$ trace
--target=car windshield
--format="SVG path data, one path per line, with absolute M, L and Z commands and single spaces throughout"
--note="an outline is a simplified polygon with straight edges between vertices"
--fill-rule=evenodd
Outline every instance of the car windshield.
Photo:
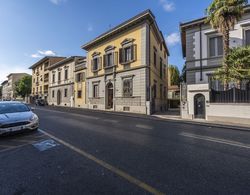
M 13 113 L 22 112 L 26 112 L 30 111 L 29 107 L 24 104 L 16 103 L 1 103 L 0 106 L 0 114 Z

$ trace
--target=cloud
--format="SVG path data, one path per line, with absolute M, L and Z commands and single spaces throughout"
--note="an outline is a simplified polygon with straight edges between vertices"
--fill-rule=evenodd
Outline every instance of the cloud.
M 37 53 L 31 54 L 31 57 L 34 58 L 41 58 L 45 56 L 54 56 L 57 54 L 53 51 L 51 50 L 47 50 L 41 51 L 43 50 L 38 50 Z
M 56 5 L 60 5 L 58 4 L 63 3 L 67 1 L 65 0 L 50 0 L 50 2 Z
M 169 34 L 171 35 L 166 35 L 165 38 L 166 41 L 169 46 L 173 46 L 179 43 L 180 43 L 180 37 L 179 33 L 175 32 L 173 33 Z
M 26 73 L 31 74 L 31 70 L 28 69 L 27 65 L 23 65 L 19 64 L 21 65 L 4 64 L 0 64 L 0 70 L 1 68 L 0 75 L 0 84 L 5 80 L 7 80 L 7 76 L 11 73 Z
M 92 30 L 93 32 L 93 26 L 92 25 L 88 25 L 87 31 L 91 32 Z
M 166 0 L 160 0 L 160 3 L 165 11 L 167 12 L 171 12 L 171 11 L 175 10 L 175 6 L 174 2 L 173 2 Z

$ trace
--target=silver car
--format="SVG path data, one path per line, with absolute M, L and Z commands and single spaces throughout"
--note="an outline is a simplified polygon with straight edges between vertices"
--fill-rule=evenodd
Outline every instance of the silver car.
M 39 120 L 37 115 L 32 112 L 30 108 L 26 105 L 22 103 L 18 102 L 11 101 L 9 102 L 0 102 L 0 135 L 26 130 L 37 130 L 39 125 Z

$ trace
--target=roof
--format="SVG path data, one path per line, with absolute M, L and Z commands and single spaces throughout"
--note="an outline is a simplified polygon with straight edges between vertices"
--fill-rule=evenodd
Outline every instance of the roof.
M 6 80 L 2 82 L 1 85 L 6 85 L 4 84 L 8 83 L 8 80 Z
M 32 69 L 36 67 L 47 60 L 55 58 L 62 58 L 62 59 L 66 57 L 52 56 L 46 56 L 40 60 L 28 68 L 31 69 Z
M 119 33 L 128 28 L 137 24 L 142 21 L 146 20 L 147 19 L 154 25 L 156 32 L 157 30 L 158 35 L 163 43 L 169 57 L 169 51 L 165 42 L 164 36 L 163 36 L 161 31 L 160 31 L 158 26 L 155 20 L 155 17 L 151 11 L 149 9 L 142 12 L 126 21 L 113 28 L 102 34 L 97 37 L 89 42 L 81 46 L 81 48 L 87 50 L 97 44 Z
M 59 66 L 70 62 L 75 60 L 77 58 L 82 59 L 86 58 L 83 56 L 71 56 L 69 57 L 64 59 L 54 64 L 49 67 L 50 70 Z
M 205 21 L 207 17 L 204 17 L 197 19 L 183 23 L 180 23 L 180 29 L 181 35 L 182 47 L 183 57 L 186 57 L 186 29 L 191 28 L 197 26 L 204 25 L 205 23 Z M 244 7 L 245 12 L 250 12 L 250 4 L 249 4 Z
M 13 75 L 30 75 L 27 73 L 11 73 L 6 77 L 9 77 Z

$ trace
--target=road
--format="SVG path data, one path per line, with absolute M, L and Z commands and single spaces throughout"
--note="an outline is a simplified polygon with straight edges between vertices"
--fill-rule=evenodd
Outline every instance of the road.
M 39 107 L 35 111 L 40 118 L 40 131 L 13 136 L 0 139 L 0 195 L 19 194 L 250 194 L 250 132 L 196 125 L 180 122 L 155 120 L 148 117 L 123 116 L 110 113 L 76 109 L 64 108 Z M 40 151 L 36 144 L 45 140 L 54 141 L 50 148 Z

